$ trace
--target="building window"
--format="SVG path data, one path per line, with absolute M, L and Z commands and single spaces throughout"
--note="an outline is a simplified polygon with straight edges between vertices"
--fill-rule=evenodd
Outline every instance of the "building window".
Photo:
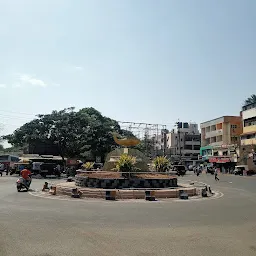
M 189 128 L 189 124 L 187 123 L 183 123 L 183 128 Z
M 245 119 L 244 122 L 244 127 L 256 125 L 256 117 L 251 117 L 253 118 Z
M 251 134 L 249 135 L 244 136 L 241 138 L 246 139 L 254 139 L 255 138 L 255 134 Z
M 236 142 L 238 141 L 238 138 L 236 136 L 232 136 L 231 139 L 231 141 Z
M 200 150 L 200 145 L 194 145 L 194 150 Z
M 231 129 L 236 129 L 237 127 L 237 125 L 231 124 Z
M 185 141 L 200 141 L 201 140 L 201 136 L 199 135 L 186 135 L 185 137 Z

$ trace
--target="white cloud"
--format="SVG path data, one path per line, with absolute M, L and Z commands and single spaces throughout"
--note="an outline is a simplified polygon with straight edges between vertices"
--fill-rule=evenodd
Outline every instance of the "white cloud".
M 19 83 L 15 84 L 13 84 L 12 87 L 15 88 L 20 88 L 21 86 L 21 84 Z
M 6 84 L 0 84 L 0 88 L 6 88 L 7 87 Z
M 74 69 L 80 71 L 84 70 L 85 69 L 81 66 L 75 66 Z
M 31 76 L 29 75 L 23 74 L 21 75 L 20 75 L 19 79 L 22 83 L 34 86 L 45 87 L 49 86 L 48 85 L 48 84 L 44 82 L 44 81 Z

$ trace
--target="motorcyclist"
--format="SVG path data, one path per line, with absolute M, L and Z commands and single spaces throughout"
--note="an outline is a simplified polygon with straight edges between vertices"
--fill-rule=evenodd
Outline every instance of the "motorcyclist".
M 32 174 L 28 168 L 26 170 L 26 168 L 22 170 L 20 174 L 21 176 L 24 180 L 26 186 L 29 187 L 31 183 L 31 176 Z

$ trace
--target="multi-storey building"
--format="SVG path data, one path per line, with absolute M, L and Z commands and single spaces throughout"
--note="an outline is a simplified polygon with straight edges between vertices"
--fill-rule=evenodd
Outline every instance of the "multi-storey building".
M 162 129 L 160 134 L 154 136 L 153 138 L 155 145 L 154 145 L 157 155 L 160 155 L 165 154 L 166 146 L 166 135 L 167 135 L 169 131 L 166 129 Z
M 167 152 L 173 161 L 181 161 L 187 165 L 194 165 L 198 161 L 198 157 L 200 153 L 200 140 L 201 136 L 199 131 L 198 129 L 198 125 L 194 123 L 182 122 L 178 122 L 177 125 L 177 130 L 174 130 L 166 135 L 166 140 Z
M 256 149 L 256 103 L 254 103 L 243 106 L 241 114 L 242 116 L 243 128 L 243 132 L 241 135 L 240 159 L 240 164 L 243 164 L 248 165 L 249 170 L 256 170 L 256 153 L 255 155 Z
M 242 129 L 241 116 L 224 116 L 205 122 L 201 123 L 201 142 L 202 146 L 209 146 L 207 145 L 216 146 L 235 144 L 238 144 L 240 135 L 242 133 Z
M 218 165 L 223 172 L 227 169 L 235 166 L 238 160 L 239 154 L 239 146 L 240 136 L 242 132 L 242 120 L 241 116 L 224 116 L 202 123 L 201 124 L 201 146 L 200 154 L 203 160 Z
M 243 133 L 241 135 L 241 146 L 246 145 L 256 145 L 256 103 L 255 103 L 244 106 L 243 105 L 242 112 L 243 129 Z

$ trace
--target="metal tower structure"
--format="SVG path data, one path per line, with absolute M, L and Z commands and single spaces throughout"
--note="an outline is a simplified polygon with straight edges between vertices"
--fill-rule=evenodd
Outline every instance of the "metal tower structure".
M 156 155 L 161 154 L 165 155 L 166 145 L 166 131 L 167 133 L 166 125 L 162 124 L 141 123 L 124 121 L 118 121 L 119 124 L 122 130 L 123 129 L 132 132 L 134 136 L 135 136 L 141 140 L 143 144 L 144 150 L 147 156 L 151 157 L 155 157 Z

